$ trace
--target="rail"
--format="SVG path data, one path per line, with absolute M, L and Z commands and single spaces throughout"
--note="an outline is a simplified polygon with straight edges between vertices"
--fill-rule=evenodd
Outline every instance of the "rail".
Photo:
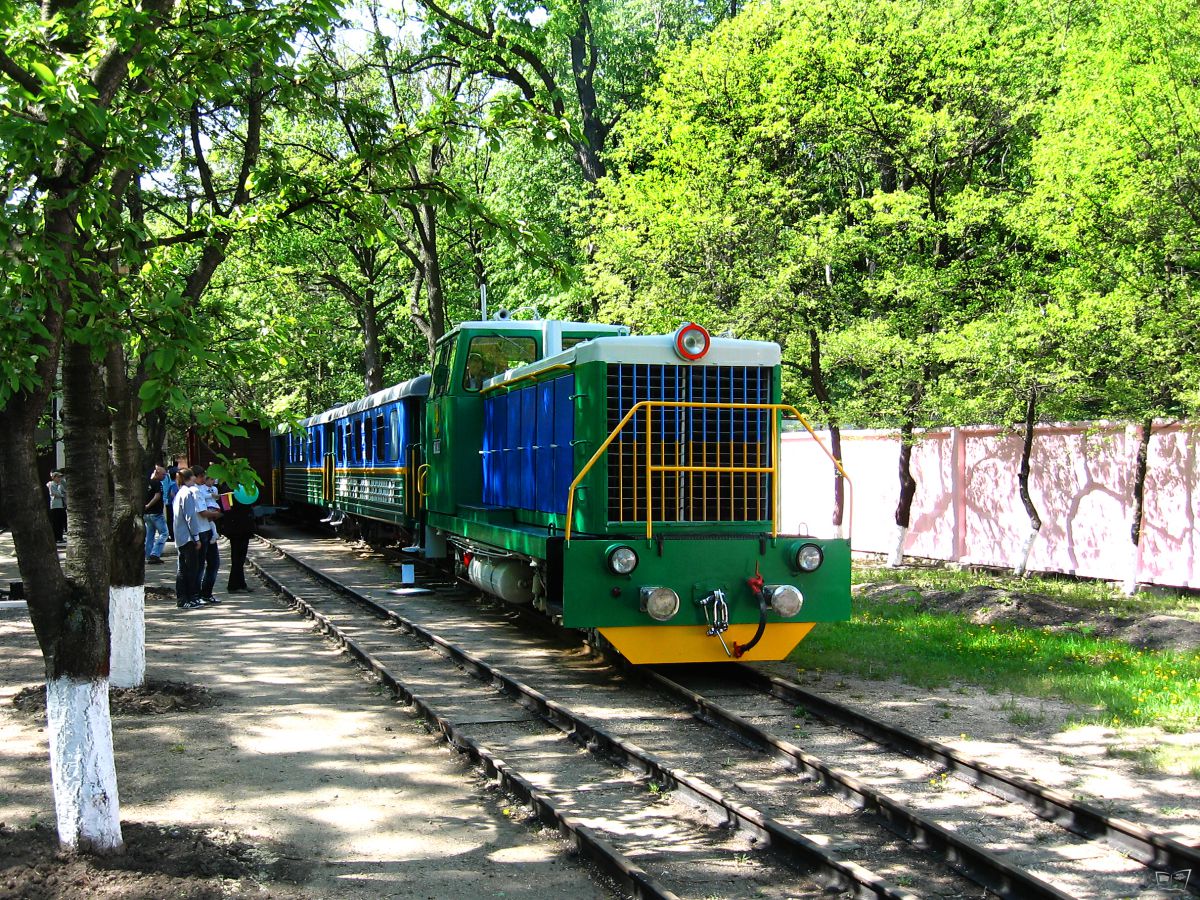
M 731 403 L 649 400 L 641 400 L 632 406 L 572 481 L 568 491 L 564 540 L 569 544 L 572 532 L 575 493 L 583 480 L 617 437 L 640 410 L 646 409 L 646 461 L 644 469 L 646 478 L 646 538 L 653 538 L 652 492 L 650 488 L 652 474 L 672 472 L 762 474 L 771 475 L 772 507 L 772 538 L 779 535 L 779 417 L 774 413 L 789 412 L 802 424 L 848 484 L 847 501 L 849 515 L 847 521 L 847 535 L 852 534 L 853 498 L 853 483 L 840 462 L 825 445 L 806 418 L 793 406 L 786 404 Z M 771 466 L 706 466 L 653 464 L 651 451 L 652 445 L 653 410 L 666 408 L 770 411 Z

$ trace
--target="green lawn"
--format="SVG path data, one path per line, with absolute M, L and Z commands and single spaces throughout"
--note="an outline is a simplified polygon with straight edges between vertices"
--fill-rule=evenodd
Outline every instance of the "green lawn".
M 977 625 L 959 615 L 922 611 L 913 602 L 856 598 L 852 621 L 821 625 L 800 645 L 793 657 L 796 664 L 880 678 L 894 676 L 928 688 L 970 682 L 996 693 L 1060 699 L 1082 706 L 1081 720 L 1118 726 L 1156 725 L 1177 733 L 1200 728 L 1200 652 L 1143 652 L 1118 641 L 1004 624 Z M 894 580 L 926 589 L 961 590 L 983 583 L 1024 593 L 1042 593 L 1031 579 L 1017 580 L 939 570 L 873 570 L 856 573 L 856 580 L 875 581 Z M 1073 603 L 1070 592 L 1079 591 L 1081 605 L 1101 602 L 1100 585 L 1059 581 L 1063 588 L 1053 599 Z M 1157 609 L 1140 606 L 1143 614 Z
M 1082 609 L 1101 610 L 1122 616 L 1162 613 L 1200 621 L 1200 598 L 1173 590 L 1145 591 L 1132 598 L 1125 596 L 1110 583 L 1102 581 L 1050 576 L 1031 576 L 1017 578 L 1010 575 L 954 569 L 938 565 L 917 565 L 894 569 L 878 564 L 855 561 L 852 571 L 852 583 L 891 583 L 911 585 L 921 590 L 942 590 L 963 592 L 973 587 L 984 586 L 999 587 L 1016 593 L 1035 594 Z

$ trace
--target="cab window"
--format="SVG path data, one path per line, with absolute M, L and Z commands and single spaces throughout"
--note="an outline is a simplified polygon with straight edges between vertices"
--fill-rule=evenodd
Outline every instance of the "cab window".
M 454 342 L 446 339 L 436 350 L 432 378 L 432 396 L 436 397 L 446 393 L 449 386 L 451 354 L 452 346 Z
M 487 379 L 507 370 L 537 360 L 537 340 L 530 336 L 494 334 L 475 336 L 470 341 L 467 351 L 467 358 L 463 368 L 463 389 L 474 392 L 480 390 Z

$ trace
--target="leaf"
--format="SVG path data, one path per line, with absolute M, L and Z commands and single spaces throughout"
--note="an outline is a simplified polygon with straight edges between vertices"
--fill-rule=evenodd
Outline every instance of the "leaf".
M 48 85 L 57 85 L 57 76 L 50 68 L 43 63 L 36 61 L 31 61 L 30 67 L 38 78 L 44 83 Z

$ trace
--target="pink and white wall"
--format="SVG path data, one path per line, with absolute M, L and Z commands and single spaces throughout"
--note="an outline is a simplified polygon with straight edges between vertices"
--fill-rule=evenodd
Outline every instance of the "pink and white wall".
M 1198 426 L 1155 425 L 1150 443 L 1141 547 L 1135 558 L 1130 538 L 1138 428 L 1100 422 L 1038 426 L 1031 463 L 1030 491 L 1043 522 L 1028 564 L 1029 570 L 1174 586 L 1200 588 L 1200 466 L 1197 461 Z M 904 551 L 908 555 L 972 564 L 1008 567 L 1018 564 L 1030 526 L 1018 494 L 1017 478 L 1022 436 L 991 427 L 929 430 L 913 448 L 912 469 L 918 485 Z M 853 480 L 852 545 L 856 550 L 890 553 L 896 542 L 894 512 L 898 494 L 898 436 L 893 432 L 865 430 L 843 432 L 844 465 Z M 786 532 L 804 531 L 819 536 L 833 536 L 831 462 L 806 432 L 783 435 L 781 528 Z M 819 433 L 828 447 L 828 433 Z

